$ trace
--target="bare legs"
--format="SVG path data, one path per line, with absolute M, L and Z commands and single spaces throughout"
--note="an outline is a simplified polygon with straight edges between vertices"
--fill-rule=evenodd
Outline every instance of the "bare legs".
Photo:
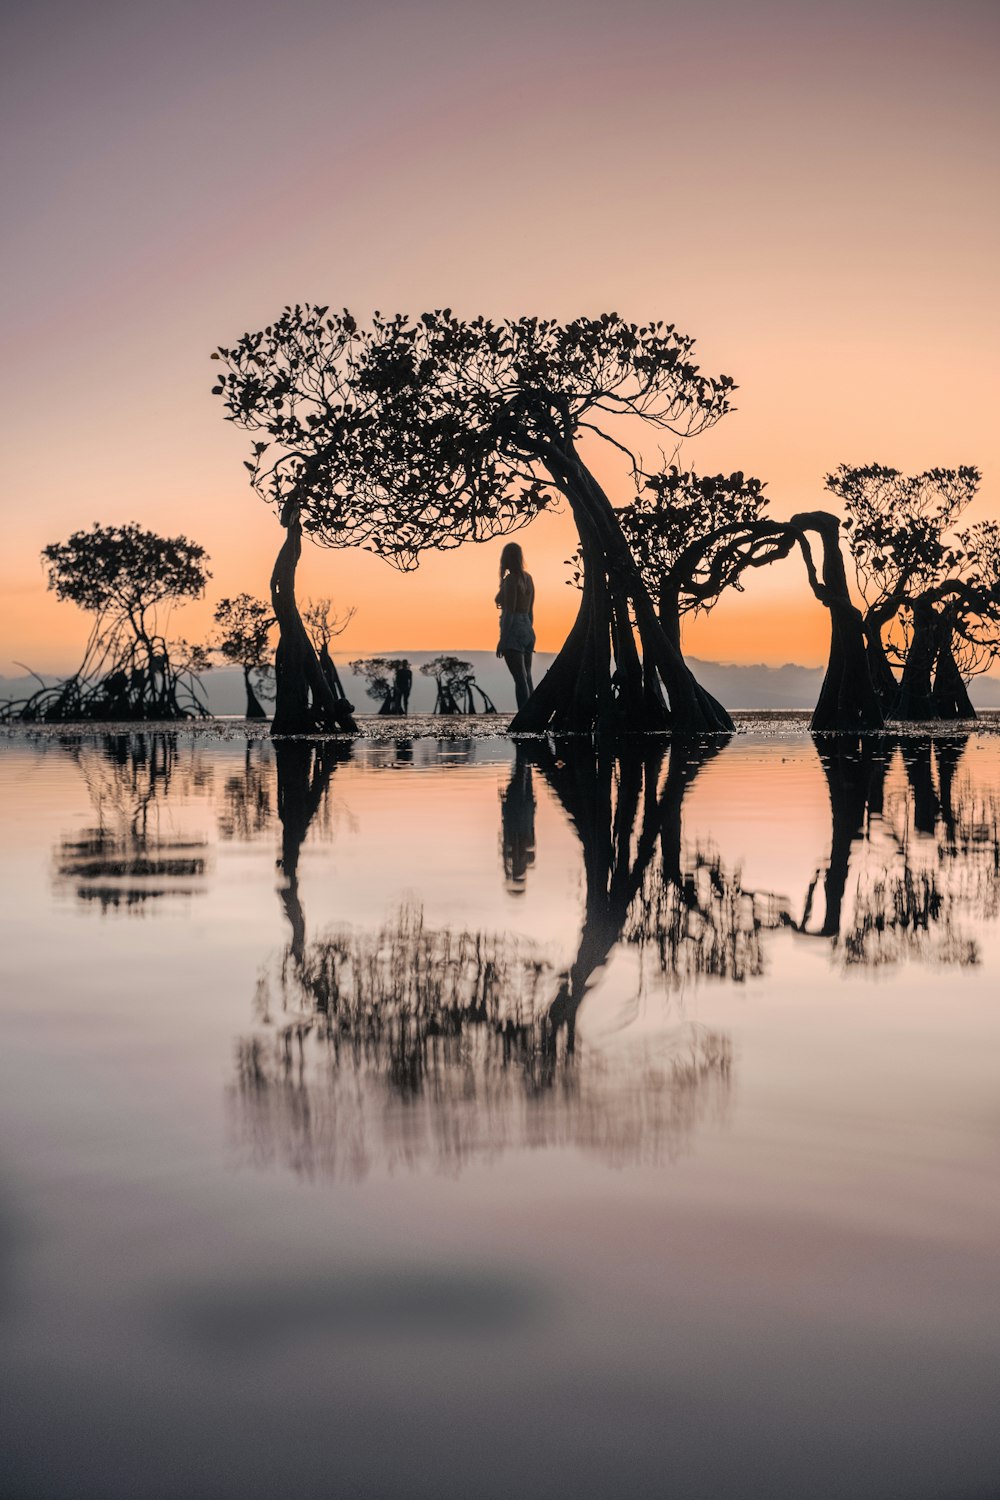
M 517 708 L 522 708 L 533 692 L 533 686 L 531 674 L 533 651 L 524 652 L 507 650 L 504 654 L 504 659 L 514 680 Z

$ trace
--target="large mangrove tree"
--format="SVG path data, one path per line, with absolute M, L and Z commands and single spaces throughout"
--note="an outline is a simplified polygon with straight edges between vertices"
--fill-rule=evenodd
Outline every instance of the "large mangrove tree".
M 642 430 L 690 438 L 726 413 L 735 384 L 729 376 L 705 376 L 693 361 L 693 340 L 662 321 L 638 326 L 613 313 L 570 321 L 458 319 L 447 308 L 412 318 L 377 314 L 363 330 L 351 315 L 308 306 L 286 309 L 277 322 L 217 352 L 225 367 L 215 390 L 225 398 L 228 418 L 265 435 L 247 462 L 256 488 L 275 508 L 287 533 L 271 589 L 280 630 L 277 728 L 305 727 L 335 711 L 316 685 L 320 675 L 294 603 L 294 573 L 303 533 L 329 546 L 364 545 L 399 568 L 413 567 L 422 551 L 497 537 L 527 523 L 559 495 L 567 500 L 579 533 L 583 574 L 579 614 L 562 651 L 512 725 L 515 730 L 672 727 L 692 731 L 729 730 L 730 719 L 696 683 L 661 624 L 609 499 L 581 452 L 581 443 L 604 441 L 636 467 L 626 441 Z

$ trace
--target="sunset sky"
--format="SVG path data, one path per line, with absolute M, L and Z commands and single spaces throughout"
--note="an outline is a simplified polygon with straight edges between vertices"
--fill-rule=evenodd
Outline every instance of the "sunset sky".
M 224 422 L 209 352 L 271 319 L 286 302 L 316 300 L 365 313 L 449 305 L 461 314 L 570 316 L 613 309 L 638 321 L 661 317 L 696 337 L 702 367 L 736 378 L 738 412 L 682 450 L 685 466 L 744 471 L 766 479 L 775 515 L 823 502 L 822 474 L 840 462 L 882 461 L 908 470 L 976 463 L 985 473 L 978 514 L 1000 515 L 1000 427 L 997 417 L 999 6 L 970 0 L 689 4 L 668 0 L 506 0 L 506 4 L 231 0 L 15 0 L 5 7 L 2 96 L 5 245 L 2 304 L 5 519 L 0 673 L 72 668 L 87 622 L 46 592 L 39 548 L 96 519 L 185 533 L 207 546 L 214 574 L 208 601 L 177 616 L 178 632 L 203 633 L 215 598 L 244 589 L 263 594 L 280 536 L 276 521 L 246 483 L 247 436 Z M 357 606 L 345 650 L 492 647 L 498 543 L 437 556 L 406 577 L 365 554 L 307 550 L 300 590 Z M 828 628 L 792 560 L 686 629 L 687 650 L 723 661 L 821 662 Z M 576 602 L 564 583 L 573 530 L 566 516 L 542 519 L 520 535 L 537 585 L 539 649 L 558 647 Z M 614 501 L 629 497 L 627 469 L 602 452 L 598 470 Z

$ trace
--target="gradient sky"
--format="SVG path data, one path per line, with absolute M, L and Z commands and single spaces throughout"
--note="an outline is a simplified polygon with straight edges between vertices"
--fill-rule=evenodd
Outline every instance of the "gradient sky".
M 696 336 L 703 368 L 736 377 L 738 412 L 683 450 L 683 463 L 705 470 L 741 468 L 767 480 L 775 515 L 823 501 L 822 474 L 838 463 L 877 460 L 907 469 L 975 462 L 985 471 L 979 514 L 1000 514 L 1000 439 L 996 417 L 1000 8 L 988 3 L 826 3 L 516 0 L 508 4 L 188 0 L 7 0 L 2 49 L 4 276 L 0 285 L 6 506 L 0 673 L 71 668 L 87 622 L 45 591 L 39 548 L 92 521 L 141 523 L 202 541 L 214 560 L 209 602 L 177 615 L 177 629 L 197 636 L 220 594 L 265 588 L 280 529 L 246 483 L 247 437 L 223 421 L 208 354 L 298 299 L 390 311 L 449 305 L 461 313 L 572 315 L 614 309 L 639 321 L 662 317 Z M 409 577 L 362 553 L 306 551 L 301 590 L 356 604 L 346 650 L 492 646 L 497 544 L 435 556 Z M 791 560 L 687 628 L 688 650 L 725 660 L 817 663 L 825 657 L 827 622 Z M 542 519 L 520 536 L 537 583 L 539 648 L 558 646 L 576 602 L 563 580 L 573 532 L 566 517 Z M 614 500 L 627 499 L 628 475 L 602 452 L 598 469 Z

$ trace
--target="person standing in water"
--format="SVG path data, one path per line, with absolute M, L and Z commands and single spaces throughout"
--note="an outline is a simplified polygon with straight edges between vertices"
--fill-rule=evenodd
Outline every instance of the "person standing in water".
M 534 585 L 531 577 L 525 570 L 522 548 L 517 543 L 506 543 L 500 557 L 500 588 L 495 601 L 500 609 L 500 636 L 496 655 L 504 659 L 514 679 L 517 707 L 522 708 L 533 691 L 531 669 L 536 637 L 533 626 Z

